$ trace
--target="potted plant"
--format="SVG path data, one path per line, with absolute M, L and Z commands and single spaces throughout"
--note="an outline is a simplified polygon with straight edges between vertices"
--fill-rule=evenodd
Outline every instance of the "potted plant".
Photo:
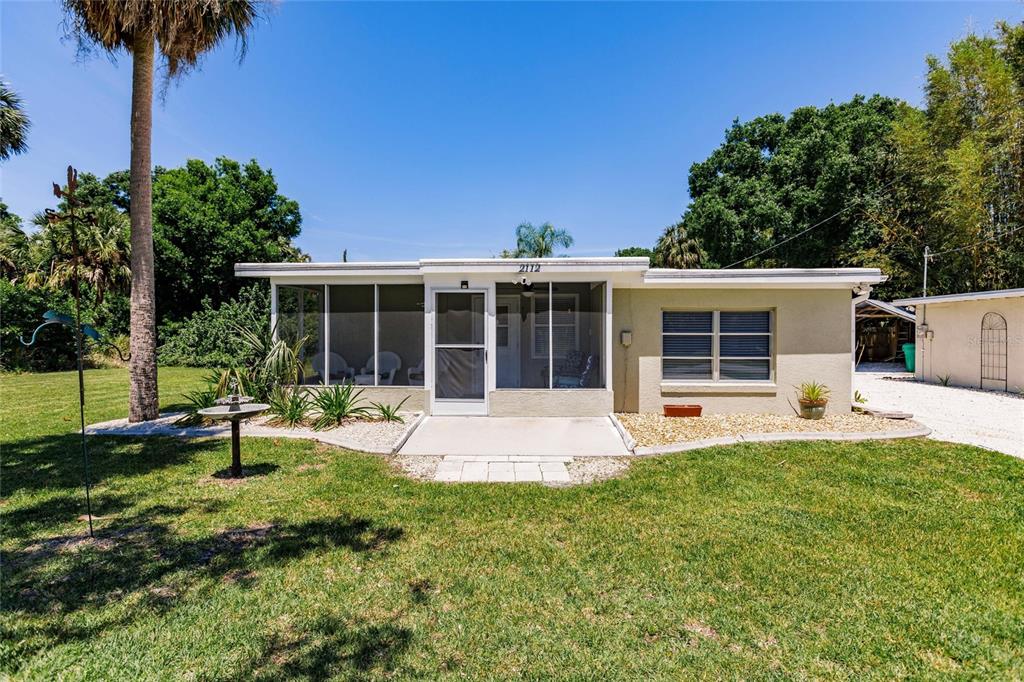
M 800 405 L 800 417 L 807 419 L 823 419 L 830 394 L 830 390 L 826 385 L 815 382 L 803 382 L 799 388 L 798 401 Z

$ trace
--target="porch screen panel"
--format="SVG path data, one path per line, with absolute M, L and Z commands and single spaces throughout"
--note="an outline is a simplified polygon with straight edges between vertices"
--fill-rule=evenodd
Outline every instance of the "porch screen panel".
M 535 389 L 549 387 L 549 362 L 545 337 L 543 352 L 539 355 L 534 352 L 535 336 L 539 318 L 547 322 L 547 283 L 538 283 L 529 288 L 513 284 L 499 283 L 495 287 L 499 303 L 496 332 L 498 336 L 495 343 L 496 385 L 498 389 L 524 388 Z
M 605 304 L 605 282 L 557 283 L 553 284 L 552 336 L 553 388 L 560 389 L 585 388 L 604 388 Z
M 329 292 L 330 300 L 329 324 L 330 328 L 330 384 L 359 383 L 365 385 L 374 385 L 372 368 L 374 351 L 374 285 L 332 285 Z
M 303 338 L 307 339 L 299 350 L 300 365 L 299 384 L 317 384 L 323 381 L 324 325 L 324 287 L 320 285 L 278 285 L 276 289 L 277 293 L 277 337 L 292 346 Z
M 380 383 L 384 385 L 423 385 L 424 321 L 424 288 L 422 284 L 384 285 L 378 286 L 378 361 L 381 370 Z

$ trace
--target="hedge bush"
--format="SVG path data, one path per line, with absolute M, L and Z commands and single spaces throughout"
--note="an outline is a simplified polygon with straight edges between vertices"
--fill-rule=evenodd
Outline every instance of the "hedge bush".
M 235 333 L 234 326 L 239 325 L 250 327 L 254 324 L 269 324 L 270 312 L 269 287 L 266 283 L 257 283 L 242 289 L 237 297 L 214 308 L 209 299 L 204 299 L 202 309 L 183 321 L 166 323 L 160 330 L 160 337 L 163 342 L 159 349 L 159 361 L 163 365 L 220 368 L 243 366 L 247 363 L 246 348 Z

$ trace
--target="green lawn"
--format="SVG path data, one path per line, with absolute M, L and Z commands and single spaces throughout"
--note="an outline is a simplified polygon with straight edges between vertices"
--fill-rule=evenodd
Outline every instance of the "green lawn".
M 0 376 L 3 499 L 0 671 L 31 679 L 422 678 L 861 678 L 968 676 L 1014 678 L 1024 677 L 1024 462 L 977 449 L 931 442 L 742 445 L 638 461 L 625 478 L 571 490 L 528 486 L 421 484 L 393 474 L 385 460 L 302 442 L 248 439 L 242 457 L 260 473 L 235 487 L 209 476 L 228 465 L 225 441 L 91 439 L 99 541 L 83 542 L 75 374 Z M 126 413 L 127 372 L 112 369 L 87 374 L 91 421 L 114 418 Z M 176 404 L 201 374 L 191 370 L 161 370 L 162 402 Z

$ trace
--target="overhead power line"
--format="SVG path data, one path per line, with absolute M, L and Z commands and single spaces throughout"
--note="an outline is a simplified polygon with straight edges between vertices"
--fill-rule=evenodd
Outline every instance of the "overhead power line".
M 870 195 L 864 195 L 850 203 L 835 213 L 801 231 L 751 255 L 724 267 L 724 270 L 746 262 L 796 239 L 847 212 Z M 872 195 L 878 195 L 908 174 L 909 169 L 875 191 Z
M 1000 239 L 1004 237 L 1024 229 L 1024 224 L 1012 229 L 999 233 L 965 246 L 949 249 L 939 252 L 929 252 L 926 257 L 932 259 L 939 256 L 970 249 L 982 244 Z

